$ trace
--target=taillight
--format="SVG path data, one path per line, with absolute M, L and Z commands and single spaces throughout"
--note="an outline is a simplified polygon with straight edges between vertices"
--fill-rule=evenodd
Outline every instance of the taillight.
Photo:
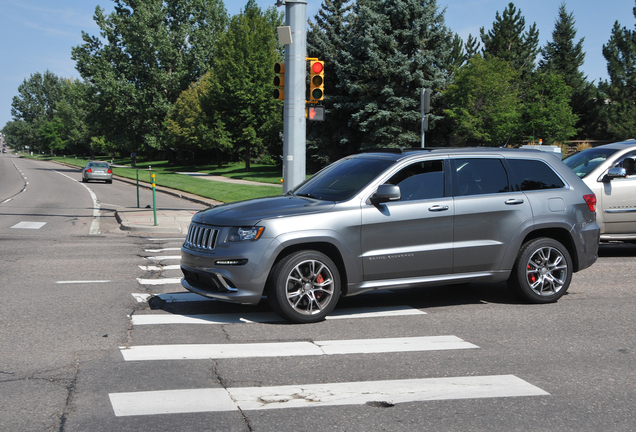
M 112 175 L 112 169 L 109 168 L 107 172 L 107 173 L 111 173 Z
M 91 170 L 90 168 L 85 171 L 88 173 L 92 172 L 92 168 Z
M 595 194 L 588 194 L 583 196 L 583 197 L 587 204 L 591 212 L 595 212 L 595 208 L 597 203 L 597 199 Z

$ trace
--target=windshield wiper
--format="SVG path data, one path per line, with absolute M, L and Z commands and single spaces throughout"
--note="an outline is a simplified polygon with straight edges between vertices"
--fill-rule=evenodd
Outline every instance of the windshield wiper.
M 296 194 L 296 196 L 303 197 L 311 198 L 316 199 L 320 199 L 314 195 L 310 193 L 304 193 L 302 194 Z

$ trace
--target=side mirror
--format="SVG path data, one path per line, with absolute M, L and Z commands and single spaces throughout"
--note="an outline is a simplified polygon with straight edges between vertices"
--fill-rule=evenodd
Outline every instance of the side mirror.
M 386 202 L 399 200 L 401 198 L 401 194 L 399 186 L 390 184 L 384 184 L 379 186 L 377 190 L 370 198 L 370 202 L 374 205 Z
M 624 178 L 627 176 L 625 168 L 619 167 L 614 167 L 609 169 L 607 174 L 605 177 L 608 181 L 617 178 Z

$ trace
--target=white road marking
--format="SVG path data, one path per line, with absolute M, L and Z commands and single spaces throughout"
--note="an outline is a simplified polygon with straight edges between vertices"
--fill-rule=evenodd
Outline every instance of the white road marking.
M 212 314 L 182 315 L 174 314 L 153 314 L 133 315 L 132 320 L 133 325 L 181 324 L 203 324 L 213 325 L 226 324 L 279 322 L 284 319 L 272 312 L 267 312 L 257 313 L 250 313 Z M 426 313 L 418 309 L 402 306 L 392 306 L 394 307 L 337 309 L 325 318 L 328 320 L 341 319 L 366 318 L 419 315 L 425 315 Z M 187 298 L 188 301 L 205 301 L 207 298 L 194 294 L 195 298 L 190 296 L 185 297 L 188 293 L 183 293 L 181 298 Z M 157 296 L 168 301 L 164 297 L 165 295 Z M 172 301 L 181 301 L 178 297 Z
M 137 278 L 137 280 L 140 284 L 145 285 L 161 285 L 176 284 L 180 284 L 181 282 L 181 278 L 169 278 L 151 279 L 147 279 Z
M 217 301 L 210 298 L 204 297 L 200 295 L 189 292 L 182 292 L 180 293 L 170 293 L 154 295 L 148 294 L 131 294 L 134 296 L 147 296 L 146 299 L 147 300 L 151 297 L 157 297 L 167 303 L 193 301 L 197 302 L 206 301 Z
M 150 297 L 152 296 L 151 294 L 143 293 L 132 293 L 132 296 L 136 299 L 138 303 L 143 303 L 147 302 Z
M 20 229 L 39 229 L 44 226 L 47 222 L 29 222 L 23 221 L 11 227 L 11 228 Z
M 100 222 L 99 222 L 101 214 L 100 204 L 94 192 L 86 185 L 72 178 L 67 175 L 60 172 L 54 171 L 59 174 L 71 180 L 76 182 L 85 188 L 89 193 L 94 203 L 93 208 L 93 219 L 89 231 L 89 235 L 98 235 L 100 228 Z
M 509 397 L 547 396 L 549 393 L 513 375 L 495 375 L 491 376 L 478 376 L 354 382 L 293 385 L 286 386 L 231 388 L 215 388 L 119 393 L 108 394 L 116 416 L 129 416 L 184 413 L 260 410 L 271 409 L 319 407 L 345 405 L 361 405 L 366 403 L 381 402 L 390 404 L 428 401 Z
M 185 241 L 185 238 L 152 238 L 146 240 L 153 241 L 162 241 L 177 242 L 181 242 L 181 243 Z
M 145 257 L 145 259 L 150 260 L 156 261 L 167 260 L 180 260 L 182 256 L 178 255 L 174 255 L 172 256 L 163 256 L 149 257 Z
M 139 265 L 140 269 L 144 270 L 145 271 L 155 271 L 174 270 L 178 270 L 180 269 L 180 265 L 169 265 L 163 266 L 159 265 L 157 266 L 143 266 Z
M 314 356 L 331 355 L 381 353 L 414 352 L 479 348 L 455 336 L 444 336 L 414 337 L 371 339 L 300 342 L 223 344 L 148 345 L 135 346 L 128 348 L 122 347 L 121 352 L 125 361 L 182 360 L 222 359 L 268 357 Z
M 110 280 L 83 280 L 81 281 L 77 280 L 79 281 L 57 281 L 56 284 L 83 284 L 102 283 L 108 283 L 112 281 Z
M 172 248 L 154 249 L 146 249 L 145 252 L 154 253 L 158 253 L 170 251 L 179 251 L 182 249 L 179 247 L 174 247 L 176 248 Z

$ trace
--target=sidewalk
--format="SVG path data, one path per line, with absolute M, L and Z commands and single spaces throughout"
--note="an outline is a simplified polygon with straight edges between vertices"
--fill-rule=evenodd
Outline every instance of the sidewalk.
M 152 208 L 119 208 L 116 212 L 116 217 L 121 229 L 127 231 L 186 234 L 192 217 L 198 211 L 194 210 L 167 210 L 157 209 L 156 216 L 157 225 L 155 225 L 155 216 Z

